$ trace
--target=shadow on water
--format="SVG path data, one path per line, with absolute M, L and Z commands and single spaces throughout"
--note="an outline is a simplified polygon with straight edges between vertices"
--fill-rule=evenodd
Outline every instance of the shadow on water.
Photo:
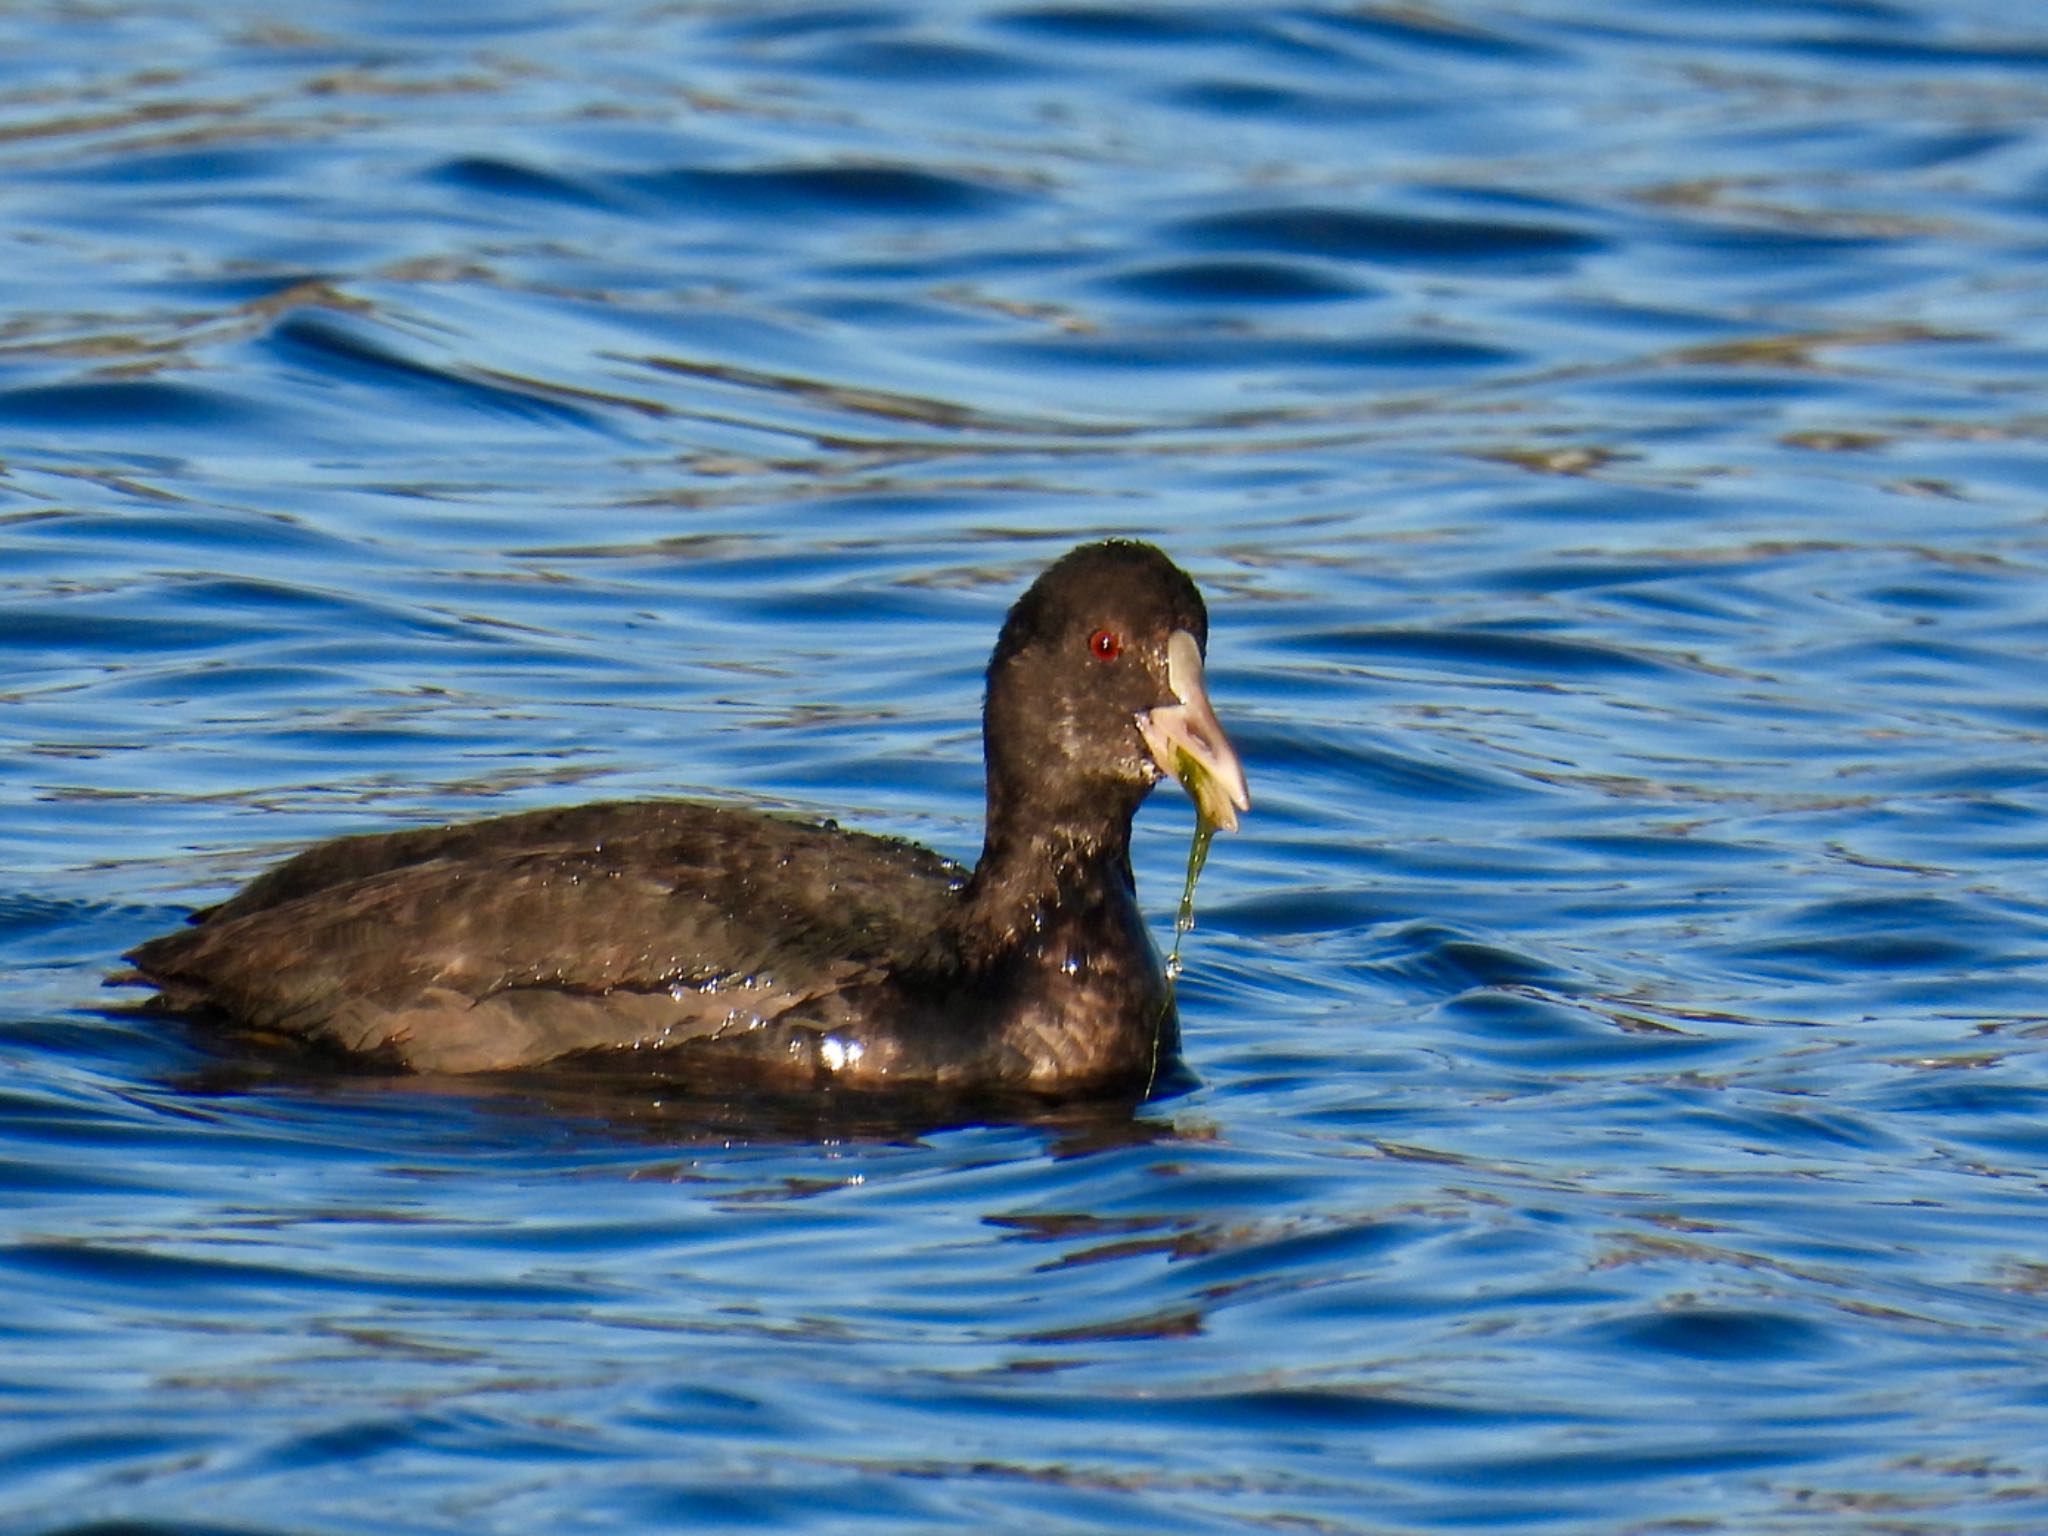
M 1009 1091 L 947 1090 L 921 1085 L 886 1090 L 856 1089 L 829 1082 L 802 1092 L 765 1080 L 758 1084 L 736 1081 L 736 1063 L 723 1063 L 718 1089 L 692 1087 L 684 1059 L 665 1064 L 661 1054 L 571 1057 L 543 1068 L 459 1075 L 398 1073 L 288 1039 L 169 1011 L 152 999 L 103 1009 L 97 1014 L 123 1038 L 159 1041 L 197 1058 L 158 1077 L 156 1088 L 179 1097 L 227 1101 L 264 1097 L 316 1106 L 323 1100 L 426 1100 L 463 1109 L 510 1131 L 523 1124 L 545 1127 L 550 1135 L 574 1125 L 651 1147 L 817 1146 L 854 1143 L 905 1144 L 970 1128 L 1005 1127 L 1035 1133 L 1055 1158 L 1168 1142 L 1176 1135 L 1169 1108 L 1199 1085 L 1183 1060 L 1170 1063 L 1148 1096 L 1057 1097 Z
M 456 1076 L 393 1074 L 312 1055 L 288 1042 L 264 1042 L 139 1008 L 126 1013 L 188 1032 L 208 1053 L 231 1053 L 198 1069 L 179 1073 L 161 1084 L 167 1091 L 209 1099 L 281 1094 L 311 1104 L 326 1096 L 423 1096 L 465 1107 L 505 1128 L 536 1122 L 552 1133 L 574 1124 L 654 1147 L 802 1146 L 855 1143 L 904 1144 L 976 1127 L 1007 1127 L 1037 1133 L 1055 1158 L 1146 1146 L 1174 1138 L 1171 1119 L 1139 1117 L 1140 1108 L 1169 1104 L 1196 1086 L 1183 1065 L 1164 1078 L 1151 1098 L 1057 1099 L 1012 1093 L 950 1092 L 922 1088 L 872 1091 L 830 1086 L 804 1093 L 734 1084 L 710 1092 L 666 1076 L 659 1065 L 642 1061 L 629 1068 L 602 1060 L 570 1059 L 540 1070 Z

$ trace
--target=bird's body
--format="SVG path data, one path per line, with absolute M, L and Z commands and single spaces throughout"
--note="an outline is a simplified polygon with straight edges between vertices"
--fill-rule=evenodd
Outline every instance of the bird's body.
M 597 804 L 329 841 L 288 860 L 182 930 L 148 941 L 128 957 L 166 1005 L 427 1073 L 531 1067 L 581 1053 L 640 1052 L 661 1072 L 708 1085 L 733 1080 L 1005 1088 L 1061 1093 L 1144 1086 L 1176 1047 L 1172 998 L 1138 909 L 1128 857 L 1131 814 L 1162 772 L 1154 733 L 1212 765 L 1224 815 L 1246 802 L 1241 771 L 1208 710 L 1199 669 L 1207 618 L 1192 582 L 1147 545 L 1086 545 L 1055 565 L 1014 608 L 992 661 L 985 721 L 990 810 L 983 854 L 972 872 L 913 844 L 754 811 L 676 800 Z

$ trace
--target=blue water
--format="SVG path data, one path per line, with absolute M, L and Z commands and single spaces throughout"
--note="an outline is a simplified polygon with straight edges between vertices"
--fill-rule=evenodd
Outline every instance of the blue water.
M 0 1376 L 0 1529 L 35 1533 L 1050 1532 L 2040 1533 L 2048 1519 L 2048 17 L 2002 0 L 1475 0 L 1437 5 L 306 5 L 112 3 L 0 14 Z M 1191 1090 L 1131 1112 L 1076 1108 L 1004 1121 L 684 1100 L 655 1083 L 409 1083 L 337 1074 L 107 1009 L 118 952 L 314 837 L 598 796 L 687 792 L 823 813 L 970 857 L 979 843 L 978 675 L 1006 602 L 1069 542 L 1116 531 L 1163 542 L 1211 594 L 1213 692 L 1249 767 L 1257 810 L 1209 859 L 1181 992 Z M 1192 818 L 1169 791 L 1140 817 L 1140 887 L 1167 938 Z

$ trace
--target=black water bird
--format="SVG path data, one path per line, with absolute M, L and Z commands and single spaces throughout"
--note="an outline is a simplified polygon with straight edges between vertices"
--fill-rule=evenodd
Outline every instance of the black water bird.
M 744 1080 L 1082 1093 L 1144 1089 L 1178 1046 L 1172 994 L 1138 909 L 1128 849 L 1134 812 L 1161 777 L 1179 777 L 1213 822 L 1230 829 L 1249 802 L 1243 771 L 1209 704 L 1203 674 L 1208 616 L 1195 583 L 1151 545 L 1111 540 L 1079 547 L 1048 568 L 1011 608 L 988 666 L 984 715 L 987 803 L 984 849 L 972 872 L 913 844 L 776 815 L 682 800 L 602 803 L 333 840 L 301 853 L 128 956 L 161 1005 L 420 1072 L 478 1072 L 604 1054 L 704 1088 Z

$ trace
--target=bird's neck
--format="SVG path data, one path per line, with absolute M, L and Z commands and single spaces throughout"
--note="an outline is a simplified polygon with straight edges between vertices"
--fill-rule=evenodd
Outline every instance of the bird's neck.
M 1087 805 L 1034 806 L 1028 816 L 1013 812 L 1011 800 L 992 781 L 984 848 L 963 895 L 963 915 L 970 941 L 986 952 L 1017 951 L 1064 913 L 1104 899 L 1126 903 L 1135 900 L 1130 859 L 1131 818 L 1136 807 L 1117 795 L 1093 798 Z

